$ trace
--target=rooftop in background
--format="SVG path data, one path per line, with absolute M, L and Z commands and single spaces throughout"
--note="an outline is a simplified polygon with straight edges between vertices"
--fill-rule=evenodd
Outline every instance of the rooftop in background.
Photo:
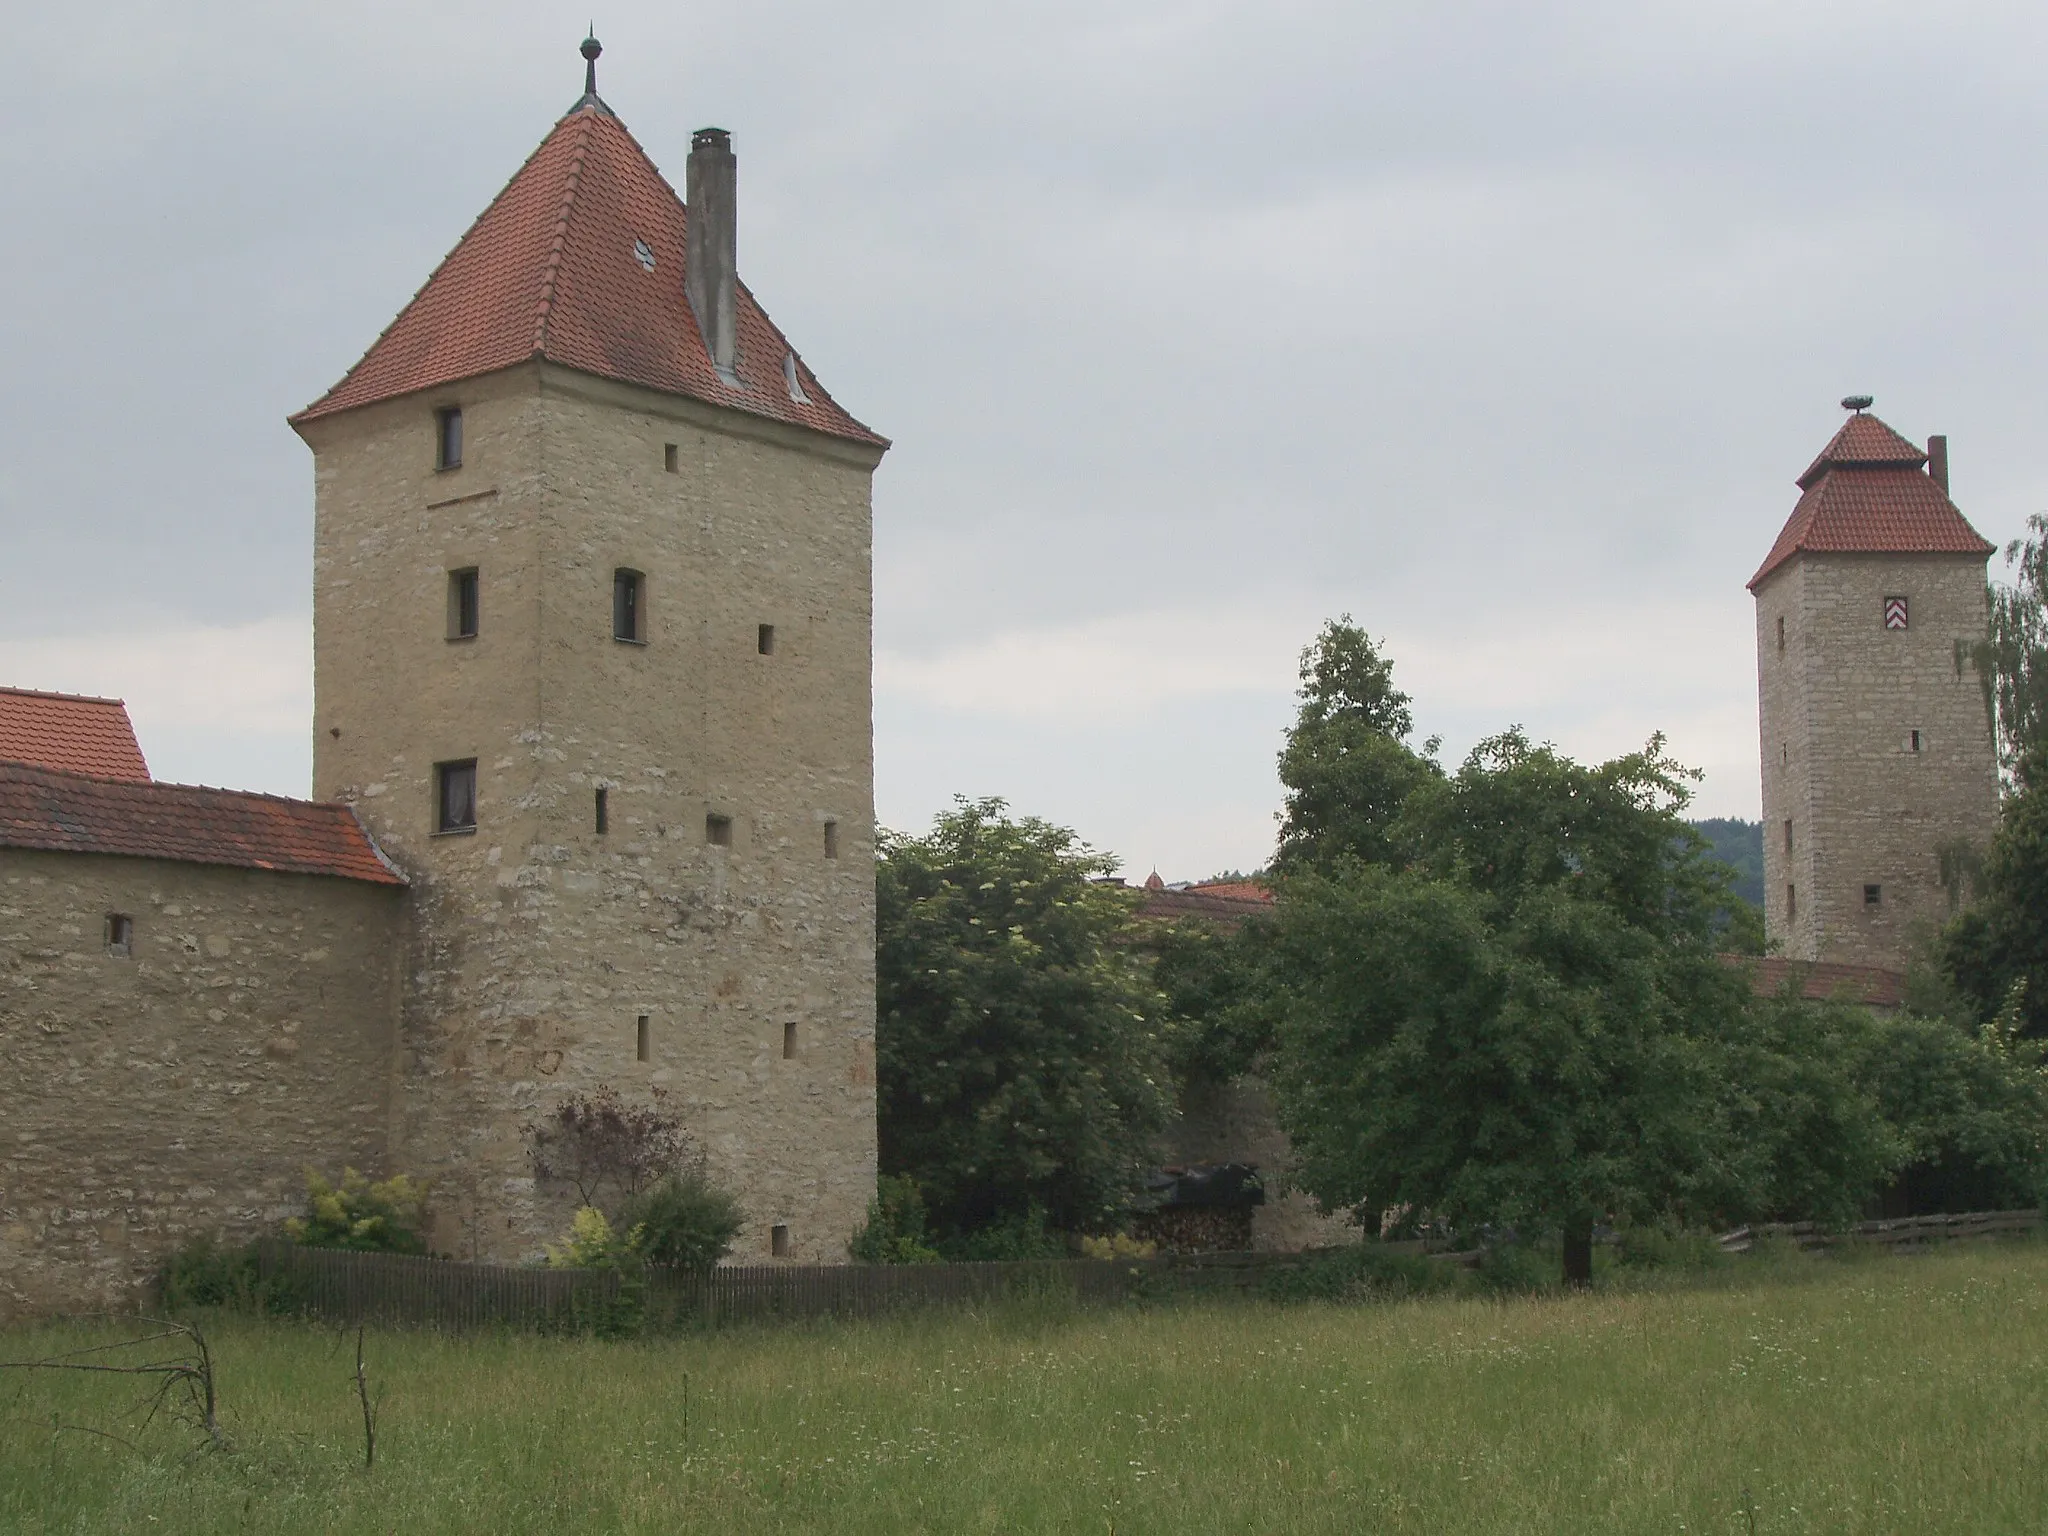
M 536 358 L 609 379 L 692 398 L 858 442 L 886 447 L 883 439 L 835 403 L 742 283 L 737 286 L 737 385 L 720 380 L 685 292 L 686 206 L 622 123 L 592 90 L 569 110 L 363 357 L 326 395 L 292 419 L 301 422 L 503 369 Z
M 1839 1000 L 1879 1008 L 1902 1007 L 1905 978 L 1902 973 L 1878 967 L 1837 963 L 1796 961 L 1784 958 L 1723 955 L 1725 964 L 1753 966 L 1752 991 L 1761 998 L 1781 995 L 1789 981 L 1796 977 L 1799 997 L 1816 1001 Z
M 1143 897 L 1134 915 L 1140 919 L 1163 921 L 1190 919 L 1233 928 L 1247 917 L 1269 912 L 1273 903 L 1272 891 L 1256 880 L 1207 882 L 1182 886 L 1155 885 L 1156 873 L 1143 887 Z
M 14 763 L 0 763 L 0 847 L 159 859 L 342 878 L 395 886 L 407 883 L 403 875 L 382 855 L 350 807 L 227 790 L 53 771 Z
M 152 778 L 122 700 L 0 687 L 0 762 L 15 762 L 58 771 L 91 774 L 112 779 L 147 782 Z
M 1989 555 L 1995 547 L 1981 537 L 1951 501 L 1945 487 L 1923 471 L 1928 455 L 1874 416 L 1853 414 L 1797 481 L 1803 494 L 1766 559 L 1748 584 L 1752 590 L 1795 553 L 1960 554 Z

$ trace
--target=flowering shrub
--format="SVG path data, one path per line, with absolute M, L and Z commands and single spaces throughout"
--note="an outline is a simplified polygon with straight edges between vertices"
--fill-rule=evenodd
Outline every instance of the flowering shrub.
M 426 1244 L 418 1229 L 424 1214 L 428 1183 L 402 1174 L 377 1183 L 352 1168 L 345 1168 L 339 1185 L 331 1184 L 315 1171 L 307 1169 L 308 1214 L 287 1220 L 284 1231 L 295 1242 L 310 1247 L 419 1254 L 426 1252 Z

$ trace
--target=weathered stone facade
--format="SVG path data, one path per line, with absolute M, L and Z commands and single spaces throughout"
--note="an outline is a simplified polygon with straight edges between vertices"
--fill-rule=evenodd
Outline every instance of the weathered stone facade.
M 416 914 L 404 1007 L 401 1112 L 392 1163 L 435 1181 L 436 1248 L 483 1259 L 529 1256 L 565 1223 L 563 1200 L 534 1187 L 520 1130 L 560 1095 L 610 1082 L 633 1097 L 662 1088 L 749 1214 L 738 1255 L 840 1259 L 874 1189 L 870 475 L 881 450 L 539 362 L 301 425 L 316 459 L 315 794 L 350 802 L 413 880 Z M 435 833 L 435 764 L 476 759 L 476 831 Z M 613 577 L 621 568 L 640 574 L 645 610 L 639 644 L 613 637 Z M 478 572 L 476 636 L 448 639 L 449 572 Z M 462 467 L 435 469 L 435 411 L 463 410 Z M 606 790 L 608 831 L 596 831 L 597 789 Z M 637 1059 L 640 1018 L 648 1019 L 649 1060 Z
M 0 1054 L 9 1064 L 9 1085 L 0 1109 L 0 1315 L 135 1305 L 168 1251 L 195 1235 L 254 1236 L 304 1207 L 304 1169 L 381 1168 L 397 1103 L 395 1037 L 406 896 L 402 887 L 206 864 L 0 848 Z M 132 918 L 130 954 L 109 951 L 105 924 L 115 912 Z
M 1293 1160 L 1291 1144 L 1280 1126 L 1272 1089 L 1259 1075 L 1247 1074 L 1222 1083 L 1190 1085 L 1164 1138 L 1167 1164 L 1247 1163 L 1258 1169 L 1266 1189 L 1266 1202 L 1252 1210 L 1252 1246 L 1259 1251 L 1286 1251 L 1356 1242 L 1364 1236 L 1360 1227 L 1348 1214 L 1323 1215 L 1310 1197 L 1289 1183 Z

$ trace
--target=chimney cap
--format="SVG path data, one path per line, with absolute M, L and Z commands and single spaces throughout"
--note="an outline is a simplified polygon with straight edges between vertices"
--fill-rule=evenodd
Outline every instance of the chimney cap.
M 707 126 L 695 130 L 692 136 L 692 148 L 702 147 L 729 148 L 731 135 L 728 130 L 717 127 Z
M 1840 402 L 1842 408 L 1859 414 L 1869 409 L 1874 403 L 1874 397 L 1867 394 L 1852 394 L 1843 398 Z

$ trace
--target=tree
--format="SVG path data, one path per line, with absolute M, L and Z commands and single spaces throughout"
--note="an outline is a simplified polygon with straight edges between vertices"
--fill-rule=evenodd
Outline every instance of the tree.
M 2005 801 L 1998 830 L 1982 865 L 1976 899 L 1951 922 L 1939 940 L 1940 963 L 1975 1022 L 1989 1021 L 2009 1005 L 2015 1007 L 2025 1035 L 2048 1039 L 2048 749 L 2037 749 L 2021 759 L 2016 773 L 2020 790 Z
M 2002 768 L 2014 775 L 2031 751 L 2048 744 L 2048 516 L 2036 513 L 2028 518 L 2029 537 L 2009 543 L 2004 556 L 2016 579 L 1990 587 L 1987 637 L 1973 644 L 1959 643 L 1957 663 L 1972 662 L 1983 686 Z
M 679 1116 L 663 1108 L 664 1090 L 655 1088 L 649 1105 L 628 1105 L 611 1085 L 601 1085 L 591 1094 L 570 1094 L 525 1130 L 531 1159 L 537 1178 L 574 1186 L 582 1207 L 596 1207 L 608 1187 L 615 1203 L 634 1199 L 648 1186 L 684 1168 L 691 1161 L 692 1145 Z
M 1124 938 L 1134 897 L 1120 885 L 1102 882 L 1116 866 L 1066 830 L 1035 818 L 1011 819 L 1003 800 L 958 800 L 922 838 L 885 834 L 877 869 L 878 1127 L 882 1170 L 915 1180 L 940 1240 L 1041 1212 L 1060 1230 L 1079 1231 L 1114 1222 L 1140 1187 L 1168 1106 L 1160 1042 L 1153 1022 L 1159 1003 Z

